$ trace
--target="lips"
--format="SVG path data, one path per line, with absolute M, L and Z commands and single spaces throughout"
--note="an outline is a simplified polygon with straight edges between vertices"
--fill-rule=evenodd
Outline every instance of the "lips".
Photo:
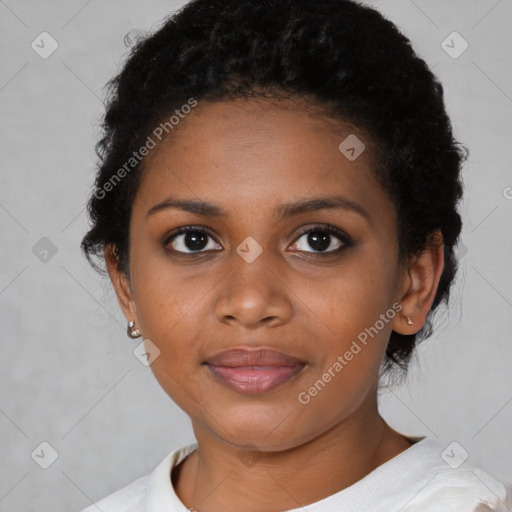
M 239 348 L 225 351 L 217 354 L 209 358 L 206 363 L 214 366 L 235 367 L 264 366 L 293 366 L 304 363 L 297 358 L 276 350 L 263 348 L 255 349 L 243 349 Z
M 270 391 L 295 378 L 305 367 L 305 363 L 297 358 L 276 350 L 264 348 L 252 349 L 237 348 L 222 352 L 212 356 L 204 363 L 210 373 L 217 381 L 233 390 L 250 395 L 254 395 Z

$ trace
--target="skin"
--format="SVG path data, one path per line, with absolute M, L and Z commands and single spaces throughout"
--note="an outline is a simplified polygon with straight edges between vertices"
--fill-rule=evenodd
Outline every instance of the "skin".
M 402 265 L 398 261 L 397 220 L 394 205 L 372 175 L 371 142 L 358 132 L 368 149 L 351 162 L 338 149 L 339 143 L 356 130 L 347 124 L 329 122 L 313 111 L 307 114 L 297 100 L 277 103 L 253 99 L 199 104 L 167 139 L 146 158 L 142 182 L 135 199 L 130 224 L 130 260 L 129 277 L 118 269 L 109 249 L 106 254 L 107 267 L 123 312 L 161 352 L 150 366 L 163 389 L 190 417 L 199 447 L 172 474 L 174 489 L 185 506 L 208 512 L 289 510 L 312 503 L 346 488 L 412 445 L 384 422 L 377 409 L 378 372 L 392 330 L 408 335 L 421 330 L 435 295 L 443 266 L 443 242 L 431 243 L 423 253 Z M 215 352 L 240 346 L 273 348 L 304 360 L 307 367 L 294 379 L 262 395 L 247 396 L 230 389 L 215 380 L 201 363 Z M 297 400 L 298 394 L 308 390 L 350 347 L 359 334 L 372 325 L 397 302 L 403 307 L 317 395 L 304 405 Z M 280 204 L 338 194 L 364 208 L 369 218 L 349 210 L 334 208 L 311 211 L 280 219 L 274 209 Z M 148 216 L 149 209 L 169 197 L 210 202 L 226 211 L 220 218 L 169 208 Z M 349 235 L 354 244 L 348 246 L 331 234 L 329 252 L 319 253 L 299 228 L 332 225 Z M 163 242 L 178 226 L 208 227 L 213 237 L 206 237 L 201 254 L 185 246 L 185 235 L 179 235 L 165 247 Z M 235 250 L 250 235 L 264 251 L 249 264 Z

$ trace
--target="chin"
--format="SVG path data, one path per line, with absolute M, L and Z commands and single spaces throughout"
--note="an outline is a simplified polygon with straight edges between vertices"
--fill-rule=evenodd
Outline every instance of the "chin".
M 292 414 L 281 406 L 276 413 L 276 409 L 263 411 L 261 407 L 249 414 L 247 405 L 238 407 L 239 413 L 225 408 L 221 419 L 217 418 L 219 423 L 210 424 L 210 429 L 218 439 L 227 444 L 242 450 L 246 449 L 255 450 L 262 452 L 283 451 L 293 448 L 307 441 L 307 438 L 302 439 L 301 426 L 297 421 L 296 415 Z M 211 423 L 211 418 L 203 418 Z

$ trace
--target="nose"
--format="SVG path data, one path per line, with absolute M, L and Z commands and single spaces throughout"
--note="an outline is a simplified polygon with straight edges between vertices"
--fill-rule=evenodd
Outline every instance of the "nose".
M 219 293 L 215 305 L 215 313 L 219 321 L 225 324 L 253 330 L 266 326 L 273 327 L 289 322 L 293 313 L 293 307 L 290 298 L 290 289 L 276 267 L 272 268 L 269 261 L 264 252 L 256 260 L 251 263 L 246 262 L 235 253 L 233 259 L 232 269 L 226 277 L 219 284 Z

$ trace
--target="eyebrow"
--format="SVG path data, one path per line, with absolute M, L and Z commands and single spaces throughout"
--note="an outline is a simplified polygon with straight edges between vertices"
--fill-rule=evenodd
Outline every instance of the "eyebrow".
M 332 195 L 328 196 L 296 201 L 277 206 L 276 210 L 279 220 L 306 213 L 327 209 L 341 209 L 345 211 L 353 212 L 363 217 L 369 222 L 371 222 L 370 215 L 358 204 L 339 195 Z M 180 199 L 169 197 L 150 208 L 146 214 L 146 218 L 157 213 L 165 210 L 174 208 L 187 212 L 203 216 L 223 218 L 227 217 L 227 212 L 217 205 L 203 201 L 187 199 Z

